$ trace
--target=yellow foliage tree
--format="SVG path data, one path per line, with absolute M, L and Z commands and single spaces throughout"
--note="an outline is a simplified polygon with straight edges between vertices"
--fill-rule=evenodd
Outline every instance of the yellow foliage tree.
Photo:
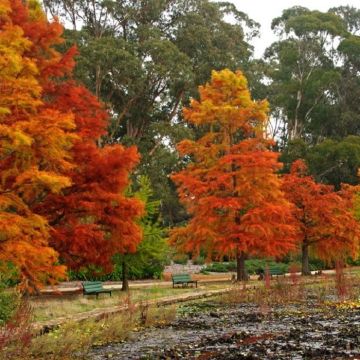
M 66 114 L 46 108 L 41 100 L 42 88 L 37 65 L 42 63 L 49 54 L 42 55 L 45 59 L 40 59 L 41 54 L 32 53 L 33 43 L 26 38 L 23 30 L 14 19 L 18 14 L 14 7 L 18 5 L 18 1 L 0 0 L 0 87 L 1 91 L 0 104 L 0 261 L 10 261 L 19 268 L 23 287 L 27 289 L 36 289 L 41 283 L 50 282 L 64 276 L 64 267 L 57 265 L 57 253 L 48 246 L 49 228 L 47 221 L 32 210 L 36 204 L 40 202 L 50 193 L 58 193 L 72 182 L 61 174 L 72 167 L 70 151 L 74 138 L 73 132 L 74 124 L 72 115 Z M 33 7 L 34 22 L 39 14 L 37 7 Z M 31 6 L 27 11 L 32 11 Z

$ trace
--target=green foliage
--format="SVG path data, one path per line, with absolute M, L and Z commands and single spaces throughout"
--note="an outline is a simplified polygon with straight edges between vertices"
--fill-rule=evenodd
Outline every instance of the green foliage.
M 83 281 L 93 281 L 97 280 L 102 281 L 110 280 L 109 276 L 113 276 L 112 275 L 112 274 L 116 273 L 116 269 L 115 265 L 113 271 L 110 275 L 108 274 L 104 274 L 103 269 L 92 264 L 90 264 L 85 267 L 83 267 L 80 269 L 76 271 L 69 269 L 68 272 L 68 276 L 70 281 L 74 281 L 78 280 Z
M 113 271 L 109 274 L 104 274 L 101 268 L 96 267 L 90 264 L 86 267 L 77 272 L 69 272 L 70 279 L 76 280 L 99 280 L 103 281 L 107 280 L 118 281 L 122 279 L 122 265 L 125 260 L 128 270 L 128 279 L 160 278 L 165 266 L 168 262 L 170 251 L 165 236 L 166 232 L 161 226 L 158 217 L 160 202 L 159 200 L 152 200 L 153 192 L 149 178 L 145 176 L 139 176 L 136 186 L 139 187 L 137 191 L 130 189 L 128 195 L 136 197 L 144 202 L 146 214 L 141 218 L 140 223 L 143 233 L 143 240 L 138 247 L 136 253 L 123 255 L 117 253 L 113 258 Z
M 136 253 L 132 254 L 128 254 L 124 256 L 120 255 L 114 258 L 116 275 L 120 275 L 122 271 L 121 267 L 124 260 L 127 264 L 130 278 L 160 278 L 164 269 L 165 264 L 168 262 L 169 250 L 165 236 L 165 231 L 161 226 L 158 217 L 160 202 L 159 200 L 152 200 L 153 192 L 149 178 L 146 176 L 140 176 L 137 184 L 139 188 L 133 195 L 144 202 L 146 214 L 140 221 L 143 232 L 143 240 L 138 247 Z
M 245 266 L 247 270 L 248 274 L 253 275 L 258 273 L 259 269 L 265 270 L 267 266 L 272 268 L 276 268 L 284 272 L 288 272 L 290 265 L 294 264 L 298 264 L 299 270 L 301 266 L 300 263 L 300 259 L 295 259 L 294 261 L 290 261 L 290 259 L 281 262 L 277 262 L 273 260 L 263 259 L 249 259 L 245 261 Z M 231 261 L 232 262 L 214 262 L 208 265 L 201 270 L 201 273 L 206 274 L 210 272 L 221 272 L 219 273 L 228 272 L 236 272 L 236 263 Z M 309 261 L 310 269 L 315 270 L 325 269 L 326 267 L 323 261 L 312 257 Z
M 7 289 L 0 288 L 0 327 L 6 323 L 12 316 L 15 312 L 20 303 L 20 298 L 19 294 L 12 289 Z
M 296 139 L 288 142 L 282 153 L 280 157 L 280 161 L 284 163 L 284 165 L 283 172 L 287 173 L 290 172 L 290 168 L 292 163 L 296 160 L 301 159 L 306 159 L 308 148 L 308 147 L 304 140 L 300 139 Z
M 337 141 L 329 139 L 310 149 L 306 157 L 311 172 L 315 177 L 318 182 L 334 185 L 339 190 L 341 183 L 358 184 L 358 178 L 357 173 L 360 166 L 360 137 L 356 136 L 350 136 L 341 141 Z
M 349 258 L 347 261 L 347 265 L 348 264 L 351 266 L 360 266 L 360 256 L 356 259 Z
M 276 262 L 271 260 L 259 259 L 248 259 L 250 260 L 246 260 L 246 267 L 248 271 L 249 274 L 254 274 L 258 273 L 259 269 L 264 269 L 265 271 L 266 267 L 278 269 L 282 271 L 283 272 L 287 272 L 288 270 L 288 264 L 281 262 Z
M 341 140 L 326 139 L 322 142 L 314 146 L 310 147 L 306 145 L 305 141 L 298 139 L 289 142 L 280 159 L 285 163 L 284 170 L 285 172 L 289 171 L 290 164 L 298 159 L 305 159 L 308 165 L 310 172 L 315 178 L 319 182 L 327 184 L 334 185 L 336 189 L 340 188 L 341 183 L 346 183 L 355 185 L 358 184 L 358 170 L 360 167 L 360 136 L 349 136 Z
M 0 287 L 13 287 L 19 283 L 19 271 L 17 267 L 13 264 L 10 262 L 4 262 L 0 261 Z
M 160 208 L 161 220 L 166 226 L 182 222 L 188 216 L 178 201 L 175 189 L 168 175 L 182 165 L 174 148 L 181 139 L 193 137 L 193 129 L 185 126 L 182 120 L 181 107 L 189 102 L 190 98 L 198 96 L 197 86 L 209 80 L 212 69 L 220 70 L 226 67 L 234 70 L 241 69 L 247 73 L 252 83 L 260 84 L 261 79 L 258 73 L 250 71 L 250 58 L 252 50 L 247 41 L 258 33 L 259 25 L 229 2 L 215 2 L 207 0 L 183 0 L 165 1 L 161 0 L 129 1 L 100 0 L 93 3 L 85 0 L 43 0 L 44 5 L 50 14 L 59 16 L 69 28 L 65 33 L 66 41 L 62 47 L 64 51 L 76 42 L 79 52 L 75 71 L 77 79 L 84 83 L 106 103 L 113 115 L 108 134 L 103 140 L 110 143 L 137 144 L 142 156 L 139 173 L 150 177 L 155 197 L 162 200 Z
M 342 80 L 341 69 L 337 66 L 335 52 L 329 44 L 334 41 L 340 42 L 348 36 L 347 30 L 342 18 L 333 13 L 324 13 L 317 11 L 312 11 L 303 7 L 295 7 L 284 10 L 282 16 L 273 20 L 272 27 L 279 36 L 279 41 L 275 42 L 267 49 L 265 57 L 269 65 L 267 74 L 272 80 L 269 89 L 270 95 L 269 99 L 277 119 L 285 124 L 277 136 L 283 137 L 281 147 L 289 140 L 303 139 L 308 143 L 313 144 L 326 137 L 335 135 L 336 131 L 342 130 L 339 120 L 339 105 L 334 99 L 339 98 L 338 85 Z
M 135 254 L 129 254 L 126 260 L 128 264 L 130 273 L 135 277 L 142 278 L 160 278 L 165 265 L 168 261 L 169 250 L 165 236 L 165 231 L 161 226 L 158 217 L 160 202 L 159 200 L 152 200 L 153 192 L 150 180 L 147 176 L 140 176 L 138 184 L 139 184 L 139 190 L 133 195 L 145 203 L 146 215 L 142 218 L 140 223 L 143 230 L 143 240 L 140 244 Z
M 175 254 L 173 257 L 173 262 L 176 264 L 185 265 L 187 264 L 189 260 L 189 256 L 186 254 Z
M 10 288 L 18 282 L 18 273 L 16 268 L 10 263 L 0 263 L 0 327 L 4 324 L 9 320 L 16 310 L 20 303 L 20 295 L 14 288 Z
M 198 256 L 192 260 L 193 264 L 196 265 L 204 265 L 205 263 L 205 257 L 203 256 Z
M 236 271 L 236 263 L 234 262 L 214 262 L 204 267 L 201 272 L 221 272 L 221 273 L 225 272 Z

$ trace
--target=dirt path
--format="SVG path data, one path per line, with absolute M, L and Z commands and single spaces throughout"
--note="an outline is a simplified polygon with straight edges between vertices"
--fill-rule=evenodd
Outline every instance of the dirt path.
M 70 282 L 63 282 L 58 285 L 52 286 L 48 286 L 41 289 L 40 293 L 44 295 L 50 295 L 67 294 L 81 292 L 82 290 L 82 286 L 80 281 L 74 281 Z M 211 273 L 210 275 L 192 274 L 193 279 L 198 281 L 203 284 L 221 282 L 229 282 L 232 278 L 235 273 Z M 143 280 L 129 281 L 129 288 L 132 289 L 146 288 L 157 287 L 172 287 L 172 282 L 168 280 L 155 280 Z M 104 288 L 116 290 L 121 290 L 122 285 L 121 282 L 104 282 Z M 325 275 L 330 275 L 336 272 L 333 270 L 324 270 L 321 272 Z M 252 275 L 250 278 L 253 280 L 257 279 L 258 275 Z M 296 273 L 296 275 L 300 276 L 300 273 Z M 285 274 L 285 276 L 290 276 L 290 274 Z M 351 267 L 347 270 L 351 271 Z M 314 270 L 312 273 L 315 274 Z
M 80 281 L 74 281 L 70 282 L 63 282 L 58 285 L 52 286 L 48 286 L 40 290 L 41 295 L 50 295 L 69 294 L 73 293 L 82 292 L 82 286 Z M 129 289 L 136 289 L 156 287 L 172 287 L 172 282 L 163 280 L 155 281 L 157 280 L 138 280 L 134 281 L 129 281 Z M 224 274 L 220 274 L 210 275 L 192 275 L 192 278 L 204 284 L 220 282 L 229 282 L 231 279 L 231 274 L 229 273 Z M 109 289 L 117 290 L 121 290 L 122 285 L 121 282 L 104 282 L 104 288 Z

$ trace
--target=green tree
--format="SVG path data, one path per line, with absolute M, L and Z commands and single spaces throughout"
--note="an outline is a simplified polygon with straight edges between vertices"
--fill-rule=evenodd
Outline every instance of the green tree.
M 341 140 L 327 139 L 317 145 L 309 147 L 304 140 L 299 139 L 290 141 L 282 154 L 281 159 L 284 163 L 284 172 L 289 172 L 292 163 L 299 159 L 304 159 L 308 165 L 310 172 L 318 183 L 321 183 L 334 186 L 336 190 L 340 190 L 342 182 L 353 185 L 358 185 L 358 170 L 360 167 L 360 137 L 356 136 L 349 136 Z
M 342 18 L 346 26 L 349 35 L 341 41 L 338 47 L 338 53 L 341 73 L 341 77 L 337 85 L 338 95 L 336 99 L 337 107 L 334 113 L 337 120 L 335 124 L 331 127 L 333 137 L 341 138 L 350 135 L 360 135 L 360 105 L 359 101 L 360 95 L 360 10 L 347 6 L 337 7 L 329 10 Z
M 267 74 L 271 80 L 270 101 L 273 107 L 273 115 L 280 117 L 285 126 L 285 134 L 281 134 L 284 141 L 302 138 L 308 143 L 315 143 L 324 138 L 331 129 L 332 124 L 338 120 L 333 114 L 333 110 L 336 105 L 337 87 L 341 74 L 336 65 L 336 50 L 333 45 L 348 35 L 344 21 L 337 15 L 333 13 L 324 13 L 317 11 L 311 11 L 302 7 L 294 7 L 283 11 L 282 16 L 274 19 L 272 23 L 272 28 L 278 36 L 280 40 L 271 45 L 266 52 L 267 62 L 271 65 Z
M 140 176 L 138 183 L 139 189 L 133 193 L 133 196 L 141 200 L 145 205 L 146 215 L 141 218 L 140 222 L 143 232 L 143 240 L 138 247 L 137 252 L 133 254 L 119 255 L 115 256 L 115 262 L 119 268 L 121 265 L 121 274 L 123 282 L 122 290 L 128 291 L 128 281 L 129 275 L 133 277 L 139 277 L 144 278 L 155 277 L 159 278 L 161 275 L 169 255 L 169 248 L 165 236 L 165 232 L 160 223 L 158 218 L 160 202 L 159 200 L 153 200 L 153 192 L 149 178 L 145 176 Z
M 258 33 L 258 25 L 230 3 L 205 0 L 172 0 L 122 1 L 100 0 L 95 2 L 88 0 L 44 0 L 44 5 L 48 12 L 65 20 L 72 27 L 66 31 L 67 42 L 65 48 L 77 42 L 79 53 L 76 71 L 77 77 L 96 93 L 108 106 L 113 116 L 108 135 L 103 141 L 114 143 L 137 144 L 142 155 L 142 161 L 138 172 L 149 176 L 153 185 L 155 198 L 162 198 L 161 206 L 162 220 L 166 224 L 183 221 L 185 213 L 179 204 L 173 186 L 167 176 L 181 165 L 174 150 L 175 144 L 184 138 L 190 138 L 193 128 L 183 124 L 181 110 L 182 105 L 187 105 L 190 97 L 197 97 L 197 86 L 210 78 L 211 70 L 227 68 L 234 70 L 241 68 L 246 73 L 250 66 L 251 48 L 247 41 Z
M 340 141 L 337 141 L 329 139 L 310 149 L 306 157 L 311 172 L 317 181 L 322 183 L 334 185 L 337 190 L 339 190 L 342 183 L 346 183 L 354 185 L 358 184 L 358 170 L 360 167 L 360 137 L 354 136 L 350 136 Z

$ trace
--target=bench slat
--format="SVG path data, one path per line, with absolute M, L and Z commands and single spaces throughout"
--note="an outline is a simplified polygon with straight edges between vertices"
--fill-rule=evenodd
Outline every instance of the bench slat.
M 181 285 L 180 284 L 184 285 L 191 284 L 195 284 L 197 288 L 197 282 L 196 280 L 192 280 L 190 275 L 185 273 L 186 274 L 172 274 L 172 276 L 173 288 L 175 284 Z
M 82 283 L 83 287 L 83 291 L 84 295 L 89 295 L 94 294 L 97 296 L 101 293 L 109 293 L 111 297 L 111 292 L 113 292 L 109 289 L 104 289 L 102 283 L 103 282 L 97 281 L 92 282 L 90 281 L 85 281 L 83 282 Z

